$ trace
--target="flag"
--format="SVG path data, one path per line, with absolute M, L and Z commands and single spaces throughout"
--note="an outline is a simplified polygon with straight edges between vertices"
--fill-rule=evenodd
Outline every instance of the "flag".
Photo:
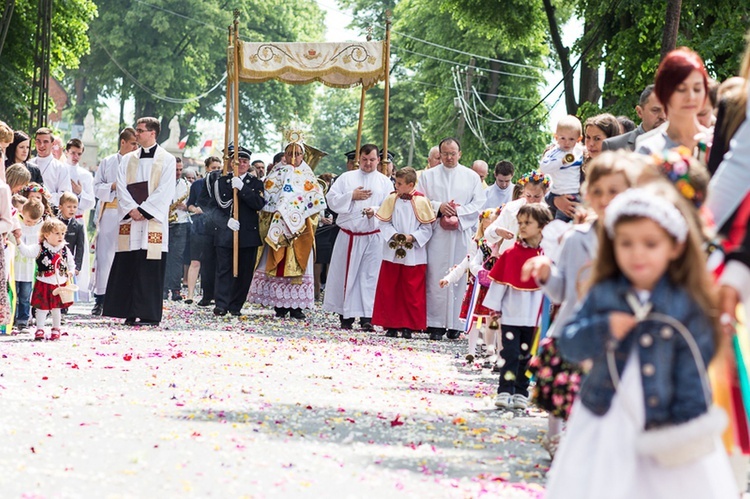
M 189 135 L 187 136 L 186 136 L 179 141 L 178 146 L 179 149 L 184 149 L 186 146 Z
M 200 151 L 201 155 L 207 155 L 211 152 L 213 145 L 212 139 L 208 139 L 206 140 L 205 140 L 202 146 Z

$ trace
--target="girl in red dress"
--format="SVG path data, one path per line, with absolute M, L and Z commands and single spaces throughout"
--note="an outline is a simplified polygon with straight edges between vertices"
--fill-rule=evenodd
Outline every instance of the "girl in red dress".
M 31 300 L 31 305 L 37 310 L 35 315 L 37 327 L 34 340 L 38 341 L 46 339 L 53 340 L 59 340 L 61 334 L 60 330 L 61 322 L 61 309 L 71 307 L 72 302 L 63 302 L 60 294 L 55 293 L 56 289 L 66 285 L 75 268 L 75 264 L 72 253 L 68 248 L 65 241 L 66 227 L 62 221 L 56 218 L 49 218 L 43 224 L 40 231 L 40 240 L 38 244 L 20 245 L 18 249 L 21 254 L 27 257 L 36 259 L 37 273 Z M 44 329 L 44 324 L 49 311 L 52 316 L 52 327 L 48 335 Z

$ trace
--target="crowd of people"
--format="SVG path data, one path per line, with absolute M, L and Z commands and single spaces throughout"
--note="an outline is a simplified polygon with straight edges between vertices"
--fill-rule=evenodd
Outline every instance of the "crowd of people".
M 540 153 L 538 165 L 520 176 L 511 161 L 497 160 L 488 186 L 489 166 L 483 159 L 464 167 L 459 139 L 447 137 L 429 151 L 426 169 L 400 168 L 373 143 L 347 154 L 347 172 L 317 177 L 305 161 L 306 143 L 297 133 L 267 167 L 240 144 L 229 147 L 239 174 L 223 173 L 220 158 L 206 157 L 203 178 L 156 143 L 161 122 L 146 116 L 120 134 L 118 152 L 102 160 L 94 176 L 78 164 L 84 145 L 74 138 L 65 145 L 65 164 L 55 156 L 55 138 L 46 127 L 35 131 L 36 158 L 30 159 L 30 136 L 0 124 L 0 143 L 7 159 L 0 186 L 0 230 L 10 241 L 0 262 L 0 287 L 13 289 L 14 304 L 0 292 L 0 321 L 10 331 L 28 332 L 35 321 L 34 340 L 58 340 L 73 290 L 84 302 L 89 289 L 96 300 L 91 314 L 122 318 L 127 325 L 158 326 L 165 299 L 211 308 L 215 316 L 240 315 L 246 301 L 273 308 L 276 316 L 302 320 L 316 302 L 339 319 L 339 327 L 409 339 L 424 333 L 433 341 L 467 339 L 466 361 L 498 373 L 497 408 L 524 411 L 532 403 L 548 411 L 549 425 L 544 445 L 554 459 L 548 482 L 548 497 L 734 497 L 747 486 L 748 422 L 736 399 L 725 385 L 738 376 L 731 345 L 739 307 L 750 307 L 750 123 L 745 123 L 750 55 L 746 56 L 741 77 L 713 83 L 699 55 L 684 47 L 667 54 L 635 107 L 641 124 L 605 113 L 584 120 L 568 115 L 556 123 L 554 143 Z M 93 208 L 96 235 L 90 239 L 83 218 Z M 93 266 L 89 269 L 88 247 L 94 248 Z M 48 313 L 53 327 L 44 329 Z

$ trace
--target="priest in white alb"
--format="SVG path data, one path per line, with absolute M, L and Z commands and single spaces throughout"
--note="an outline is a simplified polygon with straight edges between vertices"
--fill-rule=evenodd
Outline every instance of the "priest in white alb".
M 176 158 L 155 143 L 160 130 L 160 123 L 156 118 L 146 117 L 138 119 L 136 127 L 136 139 L 141 147 L 137 150 L 124 156 L 119 166 L 116 182 L 119 224 L 116 252 L 107 287 L 103 316 L 125 318 L 125 325 L 158 326 L 162 316 L 162 295 L 168 248 L 168 221 L 169 207 L 174 196 L 176 163 Z
M 94 192 L 99 204 L 96 213 L 96 225 L 97 229 L 94 243 L 95 253 L 93 272 L 93 288 L 95 303 L 91 313 L 96 316 L 101 316 L 103 312 L 103 306 L 106 296 L 107 283 L 117 247 L 117 239 L 120 219 L 118 215 L 117 188 L 117 174 L 120 163 L 125 155 L 136 150 L 138 146 L 135 136 L 135 130 L 131 127 L 126 127 L 119 135 L 119 151 L 102 160 L 94 176 Z
M 382 257 L 382 242 L 379 236 L 378 221 L 374 216 L 383 200 L 393 191 L 393 185 L 389 178 L 376 170 L 380 160 L 378 147 L 373 144 L 365 144 L 360 149 L 360 168 L 340 175 L 332 185 L 326 197 L 329 208 L 339 215 L 336 222 L 340 229 L 333 248 L 325 290 L 324 310 L 339 314 L 342 329 L 351 329 L 355 319 L 359 317 L 361 330 L 373 331 L 371 321 L 378 276 Z
M 78 198 L 78 208 L 74 218 L 84 227 L 84 245 L 85 253 L 79 275 L 74 279 L 79 289 L 75 301 L 89 302 L 91 265 L 88 252 L 89 246 L 88 223 L 84 216 L 94 207 L 96 203 L 93 184 L 93 176 L 90 171 L 78 164 L 84 151 L 84 147 L 80 139 L 72 138 L 66 145 L 66 165 L 70 179 L 72 191 Z
M 461 151 L 459 141 L 453 138 L 447 138 L 440 142 L 439 149 L 442 163 L 422 173 L 418 183 L 418 188 L 431 202 L 433 209 L 438 215 L 438 219 L 434 224 L 433 234 L 427 245 L 427 330 L 432 340 L 440 340 L 446 332 L 449 339 L 457 339 L 463 329 L 459 316 L 466 287 L 466 280 L 461 280 L 454 285 L 441 289 L 439 283 L 442 277 L 454 266 L 461 262 L 467 255 L 472 233 L 485 200 L 484 186 L 479 176 L 472 170 L 460 164 Z

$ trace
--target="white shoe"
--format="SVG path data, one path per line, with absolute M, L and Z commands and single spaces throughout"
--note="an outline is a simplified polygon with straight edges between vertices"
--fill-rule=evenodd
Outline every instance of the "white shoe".
M 498 394 L 495 399 L 495 406 L 501 409 L 506 409 L 510 408 L 511 404 L 511 394 L 503 392 Z
M 530 402 L 527 396 L 519 394 L 514 394 L 512 397 L 512 403 L 513 409 L 519 409 L 524 410 L 528 408 Z

